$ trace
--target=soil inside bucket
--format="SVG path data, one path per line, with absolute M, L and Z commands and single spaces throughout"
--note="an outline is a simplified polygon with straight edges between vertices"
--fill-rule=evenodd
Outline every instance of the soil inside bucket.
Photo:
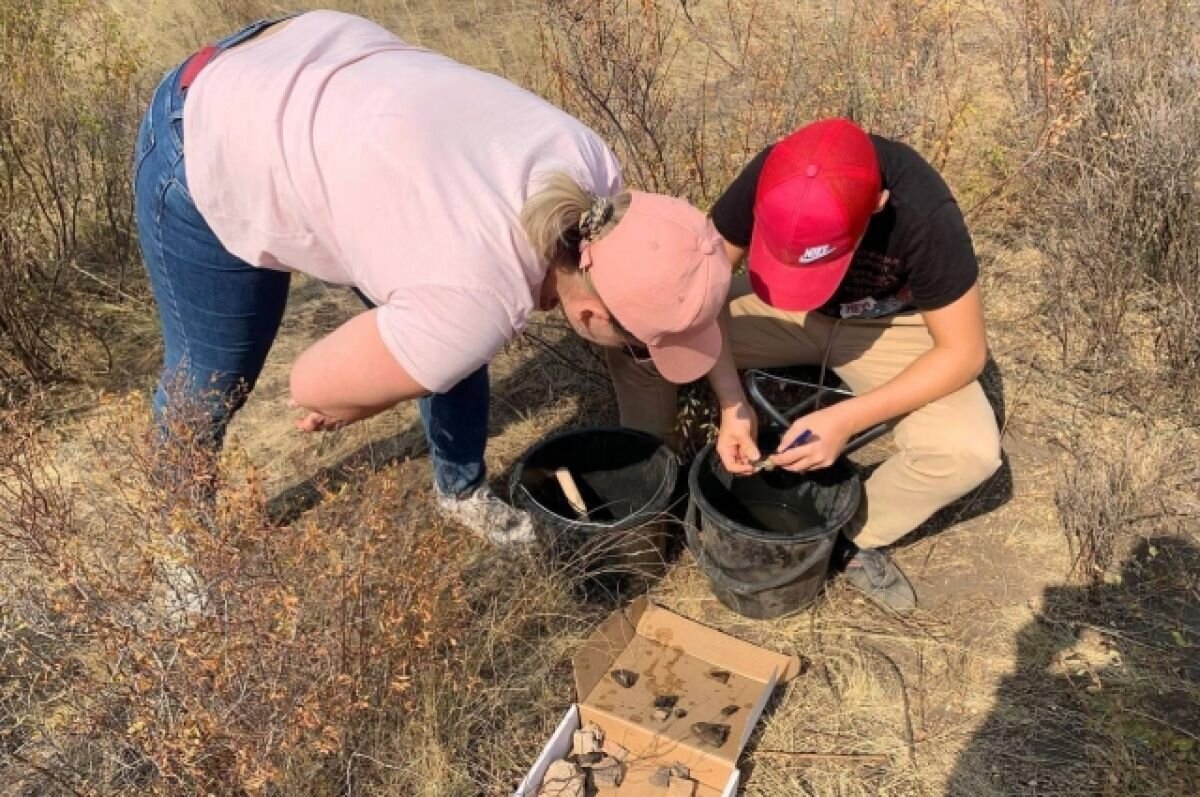
M 764 471 L 753 476 L 735 477 L 719 467 L 710 469 L 699 485 L 704 496 L 715 512 L 727 521 L 766 535 L 794 538 L 826 533 L 831 521 L 843 513 L 845 473 L 840 463 L 832 467 L 800 475 L 784 471 Z
M 861 482 L 853 464 L 841 457 L 830 467 L 802 474 L 776 470 L 745 477 L 732 476 L 723 466 L 710 445 L 695 462 L 689 475 L 694 511 L 687 527 L 689 543 L 717 598 L 730 609 L 749 618 L 764 619 L 786 615 L 804 608 L 821 592 L 839 532 L 852 519 L 861 499 Z
M 572 573 L 583 576 L 577 584 L 586 600 L 606 601 L 642 592 L 665 570 L 667 543 L 671 530 L 671 507 L 679 477 L 678 461 L 658 438 L 634 430 L 605 427 L 562 432 L 535 445 L 518 462 L 509 486 L 512 502 L 532 515 L 536 531 L 552 557 Z M 587 518 L 576 515 L 554 473 L 559 468 L 567 468 L 588 510 Z
M 517 489 L 522 490 L 545 511 L 572 523 L 577 519 L 553 473 L 559 466 L 568 468 L 588 509 L 588 521 L 596 524 L 613 525 L 629 519 L 649 520 L 654 514 L 664 511 L 670 496 L 675 471 L 668 467 L 669 452 L 656 439 L 626 430 L 602 430 L 579 430 L 547 441 L 529 453 L 524 462 Z
M 579 580 L 586 599 L 607 599 L 642 590 L 663 573 L 671 523 L 670 511 L 678 480 L 678 462 L 658 438 L 631 429 L 594 428 L 568 431 L 537 444 L 520 459 L 509 488 L 514 504 L 530 512 L 540 539 L 555 559 L 586 578 Z M 587 518 L 577 517 L 554 474 L 558 468 L 567 468 L 588 509 Z

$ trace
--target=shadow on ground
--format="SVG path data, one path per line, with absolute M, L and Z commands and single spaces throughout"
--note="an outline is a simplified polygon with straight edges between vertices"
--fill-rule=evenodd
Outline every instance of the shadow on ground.
M 1043 606 L 1034 620 L 1017 633 L 1017 670 L 998 687 L 995 706 L 959 758 L 947 784 L 948 797 L 987 795 L 1167 795 L 1200 794 L 1200 581 L 1200 548 L 1172 536 L 1142 541 L 1125 562 L 1118 580 L 1091 586 L 1056 586 L 1045 589 Z

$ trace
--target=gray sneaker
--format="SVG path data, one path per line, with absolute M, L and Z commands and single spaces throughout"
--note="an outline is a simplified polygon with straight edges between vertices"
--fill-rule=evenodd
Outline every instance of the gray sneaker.
M 515 546 L 531 544 L 536 540 L 531 517 L 527 513 L 514 507 L 500 499 L 486 484 L 463 496 L 438 495 L 438 505 L 443 514 L 469 529 L 479 536 L 498 546 Z
M 885 552 L 873 549 L 860 549 L 852 559 L 846 564 L 845 575 L 851 586 L 863 593 L 866 597 L 878 604 L 898 612 L 907 612 L 916 608 L 917 603 L 914 589 L 904 574 Z

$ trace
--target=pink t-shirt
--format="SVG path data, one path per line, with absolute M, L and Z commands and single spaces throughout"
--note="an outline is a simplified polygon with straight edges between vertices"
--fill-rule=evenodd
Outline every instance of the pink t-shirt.
M 620 190 L 619 167 L 612 152 L 591 129 L 537 96 L 505 80 L 404 42 L 371 21 L 338 12 L 314 11 L 299 16 L 277 33 L 223 52 L 204 69 L 187 93 L 184 116 L 186 172 L 194 202 L 223 245 L 239 258 L 260 267 L 303 272 L 324 281 L 356 286 L 381 307 L 378 327 L 387 346 L 413 378 L 430 391 L 443 392 L 493 357 L 526 323 L 545 275 L 519 225 L 519 212 L 540 174 L 565 169 L 592 191 L 608 195 Z

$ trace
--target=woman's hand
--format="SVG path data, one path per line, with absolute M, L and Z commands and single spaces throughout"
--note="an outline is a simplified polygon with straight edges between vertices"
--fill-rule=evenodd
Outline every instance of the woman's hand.
M 720 424 L 716 445 L 717 452 L 724 466 L 733 475 L 747 475 L 753 472 L 752 462 L 758 459 L 760 455 L 757 445 L 757 419 L 753 411 L 743 402 L 739 402 L 721 411 Z
M 295 427 L 302 432 L 328 432 L 340 430 L 351 422 L 330 417 L 319 412 L 306 409 L 302 407 L 293 399 L 289 399 L 288 406 L 292 409 L 300 409 L 305 411 L 305 415 L 294 420 Z
M 850 437 L 855 431 L 844 411 L 838 411 L 843 405 L 837 405 L 808 414 L 796 421 L 783 436 L 778 449 L 781 453 L 772 454 L 771 461 L 778 467 L 794 472 L 801 472 L 828 467 L 835 462 L 845 447 Z M 810 432 L 809 441 L 789 450 L 785 449 L 806 430 Z

